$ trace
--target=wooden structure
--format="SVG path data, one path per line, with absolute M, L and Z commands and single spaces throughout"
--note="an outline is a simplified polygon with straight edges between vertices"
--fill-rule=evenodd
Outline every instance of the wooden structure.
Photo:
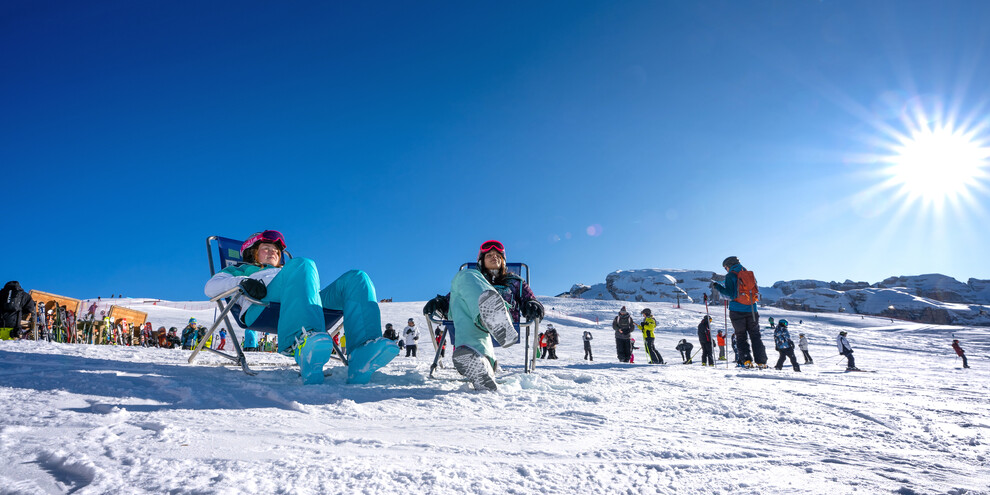
M 119 324 L 121 319 L 127 319 L 128 323 L 132 328 L 143 326 L 147 319 L 147 313 L 136 310 L 115 305 L 111 305 L 108 315 L 115 324 Z
M 29 293 L 30 297 L 37 303 L 44 303 L 46 310 L 51 309 L 56 304 L 66 307 L 68 311 L 73 311 L 77 316 L 81 310 L 82 300 L 67 297 L 36 290 L 31 290 Z

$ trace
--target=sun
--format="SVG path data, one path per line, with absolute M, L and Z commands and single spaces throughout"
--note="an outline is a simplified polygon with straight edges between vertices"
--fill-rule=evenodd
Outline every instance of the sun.
M 978 186 L 978 182 L 985 174 L 985 169 L 990 152 L 987 147 L 976 141 L 973 136 L 947 127 L 941 127 L 917 129 L 908 136 L 902 137 L 899 144 L 892 147 L 893 154 L 888 159 L 889 167 L 885 170 L 890 177 L 890 185 L 899 187 L 900 191 L 910 201 L 918 200 L 930 204 L 951 201 L 959 197 L 968 195 L 970 190 Z

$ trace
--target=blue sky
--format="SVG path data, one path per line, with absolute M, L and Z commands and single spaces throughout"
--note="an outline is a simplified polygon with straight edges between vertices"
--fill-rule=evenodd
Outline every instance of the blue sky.
M 315 259 L 325 283 L 352 267 L 368 271 L 382 296 L 411 301 L 446 292 L 459 263 L 474 259 L 479 243 L 492 237 L 505 242 L 510 259 L 532 265 L 536 293 L 553 296 L 577 282 L 598 283 L 616 269 L 652 268 L 719 269 L 722 258 L 737 254 L 763 284 L 801 278 L 878 281 L 888 276 L 940 272 L 960 279 L 988 277 L 986 160 L 990 115 L 990 3 L 899 1 L 659 2 L 4 2 L 0 7 L 0 144 L 8 249 L 0 276 L 34 288 L 76 297 L 125 296 L 199 300 L 208 274 L 204 240 L 212 234 L 238 238 L 269 227 L 283 231 L 294 254 Z M 936 129 L 962 136 L 981 162 L 935 197 L 890 183 L 889 165 L 914 129 Z M 921 184 L 947 177 L 937 162 Z

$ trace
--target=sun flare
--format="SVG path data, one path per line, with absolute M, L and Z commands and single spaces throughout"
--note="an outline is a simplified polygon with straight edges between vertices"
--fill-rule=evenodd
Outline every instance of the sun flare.
M 893 182 L 899 185 L 902 193 L 913 199 L 920 199 L 926 202 L 939 202 L 966 194 L 984 172 L 983 168 L 989 155 L 988 150 L 963 133 L 949 129 L 925 130 L 916 132 L 902 140 L 901 144 L 894 147 L 890 166 L 887 170 Z

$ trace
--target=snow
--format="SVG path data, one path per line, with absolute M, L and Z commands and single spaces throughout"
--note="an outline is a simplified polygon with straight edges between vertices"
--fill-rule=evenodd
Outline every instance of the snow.
M 431 351 L 414 358 L 399 357 L 364 385 L 345 385 L 343 368 L 331 361 L 332 374 L 323 385 L 303 386 L 290 359 L 275 354 L 251 353 L 254 378 L 204 353 L 193 366 L 186 363 L 190 351 L 21 341 L 0 341 L 0 393 L 6 414 L 0 430 L 0 494 L 71 493 L 715 493 L 990 493 L 990 394 L 990 329 L 977 327 L 925 325 L 851 314 L 816 314 L 764 308 L 760 320 L 787 318 L 794 333 L 808 334 L 815 364 L 801 367 L 803 372 L 647 364 L 644 348 L 636 351 L 636 364 L 617 364 L 610 321 L 623 304 L 635 315 L 650 306 L 658 321 L 658 348 L 668 362 L 677 361 L 674 346 L 682 337 L 694 342 L 704 306 L 541 297 L 560 336 L 559 361 L 539 360 L 535 374 L 522 374 L 522 346 L 496 349 L 503 368 L 498 393 L 472 391 L 449 366 L 428 378 Z M 209 303 L 136 300 L 114 301 L 147 311 L 154 326 L 182 326 L 191 314 L 206 325 L 213 316 Z M 425 328 L 421 302 L 382 303 L 383 323 L 402 324 L 412 315 Z M 859 366 L 877 373 L 845 373 L 833 339 L 839 330 L 847 330 Z M 973 367 L 965 371 L 949 346 L 952 338 L 960 339 Z M 582 331 L 593 332 L 594 362 L 583 361 Z M 714 313 L 716 329 L 724 327 L 723 314 Z

